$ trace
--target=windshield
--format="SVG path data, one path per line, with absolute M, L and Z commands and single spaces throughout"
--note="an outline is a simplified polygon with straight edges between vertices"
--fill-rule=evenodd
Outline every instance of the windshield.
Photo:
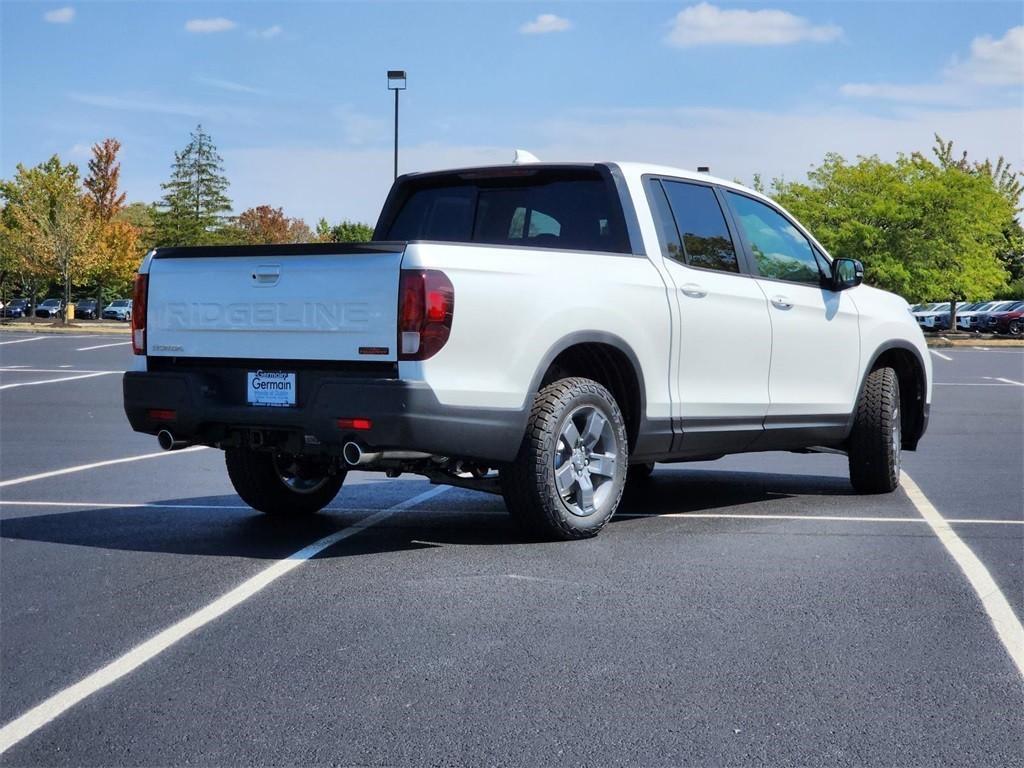
M 128 300 L 116 300 L 112 302 L 112 306 L 117 307 L 125 307 L 129 304 Z
M 1024 307 L 1024 302 L 1018 302 L 1011 303 L 1007 306 L 1000 309 L 1001 312 L 1005 312 L 1016 311 Z
M 58 305 L 60 300 L 56 299 L 47 299 L 39 306 L 54 306 Z

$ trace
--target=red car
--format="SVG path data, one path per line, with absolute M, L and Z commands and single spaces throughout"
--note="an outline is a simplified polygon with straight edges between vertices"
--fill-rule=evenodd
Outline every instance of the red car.
M 1024 332 L 1024 301 L 1019 301 L 998 313 L 989 316 L 987 328 L 983 329 L 990 332 L 1005 333 L 1014 336 L 1021 336 Z

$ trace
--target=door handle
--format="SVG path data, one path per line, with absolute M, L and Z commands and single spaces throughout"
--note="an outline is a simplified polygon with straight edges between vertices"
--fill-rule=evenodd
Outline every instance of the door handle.
M 707 296 L 707 291 L 697 284 L 692 283 L 688 283 L 681 286 L 680 289 L 686 296 L 693 298 L 702 298 Z
M 771 303 L 777 308 L 785 310 L 791 309 L 793 305 L 786 297 L 779 295 L 771 298 Z
M 276 265 L 261 266 L 256 268 L 252 275 L 252 279 L 256 285 L 265 286 L 271 286 L 276 284 L 280 278 L 280 267 Z

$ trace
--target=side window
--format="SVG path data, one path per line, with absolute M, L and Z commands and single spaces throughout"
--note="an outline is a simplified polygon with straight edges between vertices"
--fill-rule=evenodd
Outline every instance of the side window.
M 770 278 L 819 285 L 822 277 L 816 257 L 808 240 L 786 218 L 769 206 L 751 198 L 729 191 L 728 195 L 744 234 L 748 240 L 761 275 Z
M 739 272 L 739 267 L 735 248 L 729 233 L 725 218 L 713 189 L 709 186 L 665 180 L 663 184 L 677 229 L 686 263 L 694 267 L 732 272 Z
M 653 216 L 656 225 L 664 256 L 680 262 L 684 261 L 682 246 L 662 184 L 658 179 L 648 179 L 649 198 L 651 202 Z

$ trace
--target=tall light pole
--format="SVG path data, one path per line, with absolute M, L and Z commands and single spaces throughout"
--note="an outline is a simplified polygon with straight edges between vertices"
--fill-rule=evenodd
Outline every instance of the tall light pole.
M 399 115 L 399 91 L 406 89 L 406 72 L 403 70 L 389 70 L 387 73 L 388 85 L 388 89 L 394 91 L 395 99 L 394 124 L 394 178 L 397 179 L 398 171 L 398 137 Z

